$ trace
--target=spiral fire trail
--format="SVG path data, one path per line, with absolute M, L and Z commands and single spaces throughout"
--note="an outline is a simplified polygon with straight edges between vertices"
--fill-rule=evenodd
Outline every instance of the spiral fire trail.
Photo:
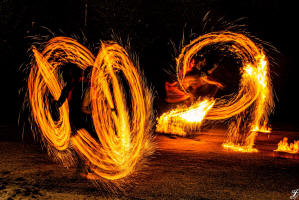
M 133 64 L 124 48 L 113 42 L 102 43 L 101 49 L 96 58 L 92 54 L 90 51 L 73 39 L 64 37 L 56 37 L 47 42 L 44 49 L 41 53 L 35 48 L 33 48 L 35 62 L 32 66 L 28 81 L 28 87 L 30 104 L 32 109 L 32 115 L 41 133 L 43 138 L 49 149 L 53 148 L 56 151 L 55 158 L 67 165 L 72 157 L 71 151 L 73 148 L 85 163 L 90 172 L 88 177 L 99 179 L 104 178 L 104 179 L 113 180 L 124 178 L 134 172 L 137 164 L 152 150 L 151 139 L 149 134 L 152 126 L 152 97 L 150 89 L 146 87 L 145 82 L 138 71 Z M 85 129 L 80 129 L 75 133 L 71 133 L 71 128 L 69 120 L 69 109 L 67 100 L 59 109 L 59 118 L 56 122 L 51 115 L 48 97 L 49 92 L 56 101 L 59 97 L 65 81 L 58 75 L 58 69 L 66 63 L 74 63 L 83 70 L 87 67 L 93 65 L 91 80 L 91 89 L 90 93 L 92 108 L 92 116 L 98 139 L 93 138 Z M 122 80 L 125 78 L 129 86 L 130 92 L 131 102 L 126 102 L 126 96 Z M 65 152 L 69 152 L 66 156 L 65 157 Z
M 268 61 L 263 50 L 247 37 L 242 34 L 224 31 L 225 32 L 217 32 L 209 33 L 199 37 L 183 48 L 181 53 L 176 60 L 177 62 L 177 79 L 181 89 L 188 97 L 193 95 L 184 88 L 185 75 L 189 69 L 190 63 L 194 55 L 205 47 L 212 45 L 229 45 L 228 51 L 234 54 L 241 62 L 241 79 L 239 85 L 239 89 L 238 93 L 229 95 L 229 97 L 223 97 L 215 99 L 210 98 L 210 102 L 216 101 L 209 109 L 204 110 L 205 114 L 205 118 L 197 118 L 203 114 L 197 113 L 196 119 L 187 122 L 181 120 L 181 116 L 190 111 L 193 107 L 175 110 L 162 115 L 158 120 L 157 131 L 184 135 L 188 134 L 183 130 L 187 127 L 199 127 L 203 119 L 210 120 L 220 120 L 232 118 L 233 122 L 231 123 L 227 132 L 228 136 L 226 141 L 223 145 L 224 147 L 239 151 L 248 152 L 257 151 L 253 146 L 257 132 L 268 130 L 264 127 L 268 122 L 268 115 L 273 109 L 274 104 L 272 94 L 272 89 L 269 71 Z M 196 104 L 201 104 L 201 98 L 195 103 Z

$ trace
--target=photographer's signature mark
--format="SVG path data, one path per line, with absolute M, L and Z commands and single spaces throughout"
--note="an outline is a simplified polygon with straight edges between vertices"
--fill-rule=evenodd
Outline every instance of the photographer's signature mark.
M 292 190 L 291 194 L 292 192 L 292 195 L 290 197 L 291 200 L 294 200 L 299 199 L 299 189 L 294 189 L 296 190 Z

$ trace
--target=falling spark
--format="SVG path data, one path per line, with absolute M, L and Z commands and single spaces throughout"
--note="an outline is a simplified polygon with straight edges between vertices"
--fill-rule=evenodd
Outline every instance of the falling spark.
M 79 156 L 84 162 L 89 171 L 87 178 L 97 179 L 116 180 L 124 178 L 131 174 L 135 171 L 137 165 L 144 157 L 152 152 L 152 147 L 150 133 L 152 125 L 152 97 L 150 89 L 146 87 L 145 82 L 138 70 L 133 64 L 124 48 L 113 42 L 102 42 L 101 49 L 95 59 L 90 51 L 73 39 L 64 37 L 55 37 L 46 43 L 45 47 L 41 53 L 34 46 L 33 50 L 35 61 L 32 65 L 30 74 L 28 80 L 28 87 L 30 104 L 32 109 L 32 116 L 40 130 L 44 142 L 50 150 L 48 152 L 55 152 L 54 157 L 66 165 L 72 160 L 74 155 L 71 151 L 76 151 Z M 94 125 L 98 138 L 94 138 L 83 128 L 71 134 L 71 126 L 69 120 L 69 109 L 67 100 L 59 109 L 59 118 L 56 122 L 52 116 L 50 110 L 50 104 L 47 97 L 50 93 L 56 101 L 59 97 L 62 89 L 65 84 L 62 78 L 58 74 L 58 70 L 66 63 L 74 63 L 83 70 L 88 66 L 93 65 L 91 80 L 91 90 L 92 116 Z M 129 86 L 130 94 L 125 94 L 121 80 L 125 78 Z M 130 95 L 131 102 L 126 102 L 126 95 Z M 123 76 L 120 77 L 121 72 Z
M 299 152 L 299 140 L 294 140 L 294 143 L 290 143 L 289 145 L 288 140 L 288 139 L 289 138 L 285 137 L 278 143 L 278 148 L 275 150 L 273 151 L 284 152 L 294 154 L 298 154 Z
M 185 89 L 185 76 L 190 67 L 190 64 L 194 55 L 206 46 L 213 45 L 223 45 L 231 44 L 227 50 L 236 55 L 241 62 L 242 66 L 240 70 L 241 76 L 238 93 L 216 99 L 210 98 L 209 100 L 215 102 L 205 115 L 204 120 L 220 120 L 232 118 L 231 123 L 227 132 L 227 138 L 223 146 L 228 149 L 246 152 L 256 152 L 257 150 L 253 148 L 255 139 L 257 132 L 268 132 L 270 129 L 265 126 L 268 124 L 268 115 L 273 109 L 274 104 L 272 94 L 272 88 L 269 73 L 269 68 L 267 59 L 263 50 L 256 45 L 252 40 L 242 34 L 224 31 L 225 32 L 217 32 L 209 33 L 199 37 L 183 48 L 181 53 L 176 60 L 177 62 L 177 80 L 180 87 L 180 95 L 180 99 L 186 99 L 193 95 Z M 173 117 L 168 117 L 179 111 L 175 109 L 163 115 L 158 119 L 157 132 L 163 132 L 177 134 L 178 130 L 173 130 L 173 127 L 180 127 L 180 135 L 185 135 L 188 133 L 183 129 L 186 127 L 198 129 L 199 126 L 193 126 L 193 123 L 202 122 L 202 118 L 194 118 L 190 121 L 174 120 Z M 185 123 L 179 125 L 176 123 Z M 176 116 L 179 118 L 182 116 Z M 191 106 L 189 109 L 192 110 Z

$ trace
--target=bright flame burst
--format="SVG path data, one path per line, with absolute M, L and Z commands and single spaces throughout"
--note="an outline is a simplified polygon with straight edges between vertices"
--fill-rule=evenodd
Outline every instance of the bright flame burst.
M 210 100 L 206 99 L 202 101 L 199 101 L 188 108 L 183 107 L 172 110 L 163 114 L 162 115 L 162 116 L 158 118 L 157 126 L 156 127 L 156 131 L 160 132 L 164 132 L 167 133 L 171 128 L 171 133 L 184 136 L 186 135 L 185 129 L 187 128 L 192 129 L 196 129 L 200 126 L 202 121 L 209 110 L 211 109 L 215 102 L 214 100 Z
M 91 173 L 89 175 L 94 179 L 98 179 L 102 178 L 110 180 L 114 180 L 123 178 L 131 174 L 139 161 L 152 150 L 151 139 L 149 133 L 152 126 L 152 97 L 151 92 L 146 86 L 144 80 L 133 64 L 124 48 L 113 42 L 102 42 L 101 49 L 95 59 L 90 51 L 73 39 L 64 37 L 56 37 L 47 42 L 41 54 L 35 47 L 33 50 L 35 61 L 32 66 L 28 81 L 29 98 L 33 117 L 42 134 L 43 138 L 49 149 L 49 152 L 54 153 L 55 158 L 61 161 L 67 166 L 73 159 L 72 149 L 76 151 L 82 160 L 84 160 Z M 94 139 L 85 129 L 81 129 L 72 134 L 69 119 L 69 109 L 67 100 L 59 109 L 59 117 L 58 121 L 53 120 L 50 111 L 50 103 L 47 97 L 50 93 L 56 101 L 60 96 L 64 83 L 58 74 L 58 70 L 66 63 L 73 63 L 84 70 L 88 66 L 92 65 L 91 88 L 92 117 L 98 140 Z M 125 79 L 130 90 L 131 102 L 126 102 L 125 92 L 121 80 Z
M 299 140 L 294 140 L 294 143 L 292 143 L 288 144 L 288 138 L 286 137 L 284 137 L 283 140 L 281 140 L 278 144 L 278 148 L 275 150 L 273 151 L 285 152 L 293 154 L 298 154 L 299 152 Z
M 231 53 L 235 54 L 242 64 L 241 70 L 241 78 L 238 93 L 229 96 L 216 99 L 205 99 L 199 98 L 195 104 L 189 107 L 179 108 L 170 111 L 164 114 L 158 119 L 157 132 L 163 132 L 181 135 L 187 135 L 187 130 L 197 130 L 204 119 L 209 120 L 220 120 L 232 118 L 227 134 L 228 135 L 223 147 L 242 152 L 256 152 L 257 150 L 253 148 L 255 139 L 257 132 L 268 132 L 271 130 L 267 126 L 269 113 L 271 112 L 274 106 L 268 62 L 264 52 L 251 40 L 242 34 L 224 31 L 226 32 L 217 32 L 209 33 L 199 37 L 183 48 L 181 53 L 176 60 L 177 64 L 177 79 L 181 89 L 180 94 L 180 99 L 185 99 L 193 95 L 184 88 L 184 82 L 186 73 L 189 69 L 190 63 L 194 55 L 205 47 L 211 45 L 218 45 L 231 44 L 228 49 Z M 187 119 L 181 120 L 188 113 L 193 113 L 192 117 Z M 198 109 L 202 104 L 209 104 L 203 109 Z M 181 94 L 183 91 L 184 95 Z

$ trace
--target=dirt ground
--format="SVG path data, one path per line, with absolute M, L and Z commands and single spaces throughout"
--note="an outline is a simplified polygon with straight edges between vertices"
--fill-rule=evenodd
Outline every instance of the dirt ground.
M 212 130 L 200 133 L 191 138 L 175 137 L 156 135 L 157 150 L 140 173 L 135 176 L 134 183 L 128 183 L 132 185 L 122 194 L 113 194 L 100 187 L 96 186 L 89 181 L 82 178 L 75 168 L 68 169 L 52 161 L 40 146 L 41 145 L 10 139 L 8 135 L 13 133 L 14 129 L 1 126 L 0 131 L 0 184 L 0 199 L 53 199 L 57 200 L 74 199 L 181 199 L 225 200 L 229 199 L 276 200 L 290 199 L 291 191 L 299 188 L 299 155 L 291 155 L 273 152 L 279 142 L 285 135 L 291 139 L 299 139 L 299 132 L 274 131 L 270 134 L 260 134 L 257 139 L 256 146 L 260 151 L 256 153 L 241 153 L 224 150 L 221 146 L 225 136 L 225 130 Z

